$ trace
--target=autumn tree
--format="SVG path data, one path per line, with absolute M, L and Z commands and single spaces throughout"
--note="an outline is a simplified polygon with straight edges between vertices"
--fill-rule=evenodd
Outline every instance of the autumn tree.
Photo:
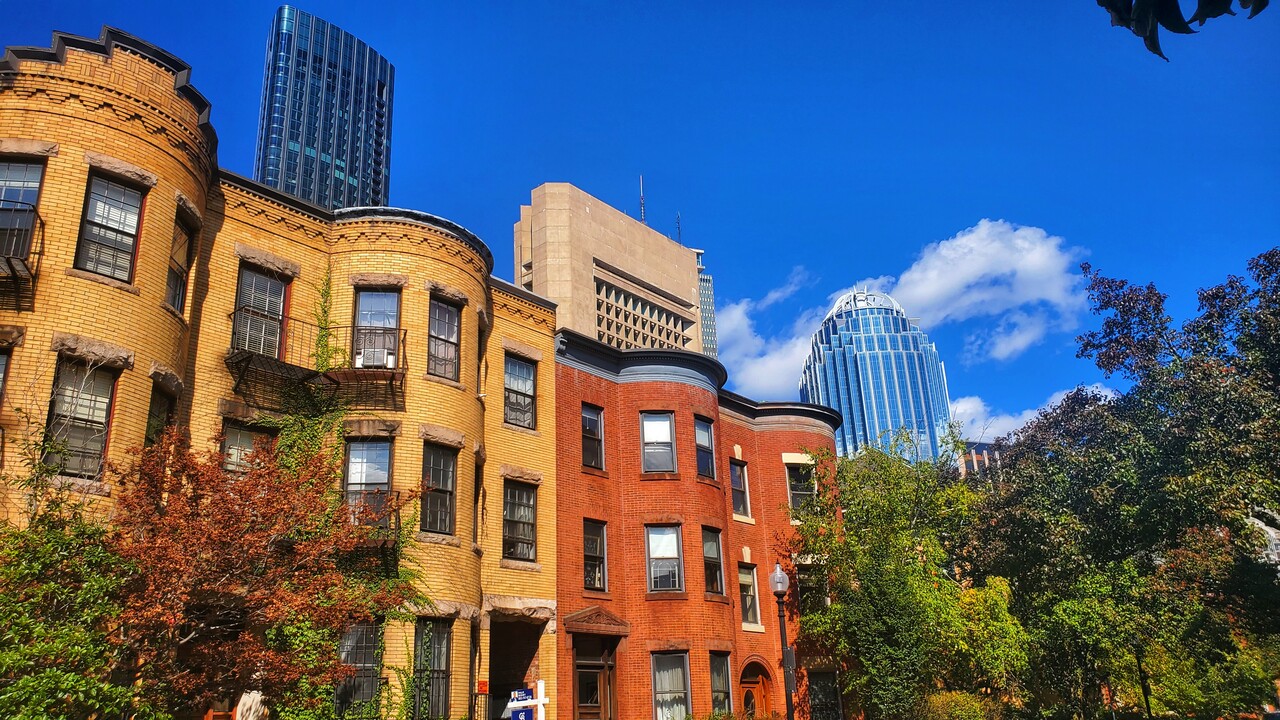
M 1259 529 L 1280 524 L 1280 259 L 1276 248 L 1249 261 L 1250 278 L 1235 277 L 1200 292 L 1199 314 L 1179 326 L 1165 313 L 1165 296 L 1155 288 L 1103 276 L 1085 264 L 1090 300 L 1103 323 L 1080 337 L 1080 354 L 1131 385 L 1116 397 L 1078 390 L 1013 435 L 1002 447 L 1003 468 L 992 494 L 983 503 L 965 555 L 978 576 L 1009 577 L 1013 586 L 1013 611 L 1034 637 L 1029 707 L 1048 713 L 1086 719 L 1115 706 L 1208 719 L 1255 709 L 1272 694 L 1271 680 L 1280 675 L 1279 568 L 1264 555 L 1266 536 Z
M 394 498 L 345 498 L 337 488 L 339 476 L 331 453 L 311 452 L 285 461 L 270 442 L 258 445 L 243 468 L 227 468 L 218 452 L 192 452 L 176 432 L 170 432 L 113 477 L 117 495 L 112 549 L 136 570 L 122 587 L 120 640 L 144 685 L 160 690 L 170 706 L 201 710 L 213 702 L 256 689 L 271 699 L 293 695 L 300 685 L 317 688 L 336 683 L 349 673 L 336 652 L 338 638 L 351 624 L 391 615 L 416 597 L 411 577 L 383 553 L 394 549 L 396 527 L 387 521 L 401 506 Z M 303 636 L 333 652 L 300 652 L 294 641 Z

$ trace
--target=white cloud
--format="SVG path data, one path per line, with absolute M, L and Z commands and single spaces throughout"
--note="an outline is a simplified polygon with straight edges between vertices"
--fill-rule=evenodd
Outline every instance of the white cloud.
M 961 436 L 964 440 L 990 442 L 1020 428 L 1033 419 L 1042 411 L 1057 405 L 1067 394 L 1070 390 L 1061 390 L 1054 393 L 1039 407 L 1008 414 L 992 414 L 992 410 L 988 404 L 978 396 L 966 396 L 951 401 L 950 408 L 953 421 L 961 424 Z M 1088 389 L 1107 396 L 1113 396 L 1117 394 L 1115 390 L 1099 383 L 1093 383 Z
M 925 246 L 913 264 L 896 279 L 886 275 L 864 280 L 849 288 L 865 287 L 890 293 L 912 317 L 918 318 L 925 329 L 951 323 L 984 318 L 986 326 L 969 334 L 966 345 L 968 360 L 1010 360 L 1044 339 L 1052 331 L 1069 331 L 1076 326 L 1076 317 L 1086 302 L 1081 277 L 1075 269 L 1081 250 L 1065 246 L 1065 240 L 1036 227 L 1020 226 L 1001 220 L 986 219 L 948 239 Z
M 789 297 L 809 282 L 809 274 L 801 267 L 795 267 L 782 286 L 772 289 L 760 300 L 744 299 L 719 308 L 716 312 L 717 338 L 719 359 L 730 370 L 730 382 L 736 391 L 758 400 L 788 400 L 797 397 L 800 371 L 809 352 L 812 335 L 825 312 L 825 308 L 814 308 L 801 312 L 786 332 L 774 337 L 764 338 L 756 328 L 753 314 Z

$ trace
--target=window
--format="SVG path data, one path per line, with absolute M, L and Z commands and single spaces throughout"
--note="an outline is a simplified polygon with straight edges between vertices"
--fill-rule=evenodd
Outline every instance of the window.
M 535 391 L 535 364 L 531 362 L 512 355 L 507 355 L 505 359 L 505 372 L 504 421 L 510 424 L 531 429 L 536 426 Z
M 393 291 L 369 290 L 357 290 L 356 295 L 356 320 L 353 336 L 352 359 L 354 368 L 379 369 L 392 369 L 396 367 L 399 353 L 399 313 L 400 293 Z
M 827 589 L 827 583 L 821 578 L 816 569 L 811 566 L 799 566 L 797 570 L 797 587 L 799 611 L 803 615 L 819 612 L 830 604 L 830 600 Z
M 808 696 L 811 720 L 840 720 L 843 716 L 837 674 L 833 671 L 822 671 L 806 670 L 808 689 Z
M 116 375 L 113 370 L 101 368 L 95 369 L 70 361 L 60 360 L 57 367 L 48 422 L 48 438 L 55 445 L 46 455 L 44 461 L 58 467 L 61 474 L 85 478 L 95 478 L 99 476 L 107 440 Z
M 428 374 L 456 381 L 459 376 L 460 311 L 457 306 L 434 299 L 430 301 L 429 310 L 430 318 L 429 323 Z
M 162 388 L 159 384 L 153 383 L 144 438 L 144 446 L 149 447 L 155 443 L 167 427 L 173 424 L 174 419 L 175 399 Z
M 712 713 L 732 713 L 731 700 L 730 673 L 730 658 L 728 653 L 710 653 L 710 677 L 712 708 Z
M 503 525 L 503 557 L 517 560 L 536 561 L 536 487 L 524 483 L 507 480 L 504 484 Z
M 418 618 L 415 630 L 415 652 L 414 657 L 415 691 L 413 719 L 420 720 L 450 717 L 450 656 L 453 619 Z
M 734 514 L 750 518 L 750 509 L 746 463 L 730 460 L 732 506 Z
M 605 523 L 591 520 L 584 520 L 583 527 L 584 569 L 584 588 L 590 590 L 607 591 L 607 570 L 606 563 L 607 551 Z
M 422 478 L 421 513 L 420 530 L 452 535 L 455 531 L 454 523 L 456 503 L 456 479 L 457 449 L 426 443 L 424 449 Z
M 351 509 L 352 521 L 367 524 L 385 525 L 389 519 L 385 511 L 390 488 L 391 464 L 391 442 L 384 440 L 360 440 L 347 442 L 347 464 L 345 482 L 346 499 Z
M 232 347 L 271 357 L 278 357 L 282 348 L 283 314 L 287 285 L 278 278 L 247 267 L 241 267 L 235 313 Z
M 755 565 L 739 565 L 739 578 L 740 600 L 742 623 L 746 625 L 760 625 L 760 619 L 758 601 L 755 582 Z
M 136 189 L 104 177 L 91 175 L 89 191 L 85 206 L 81 231 L 74 264 L 76 268 L 116 279 L 128 283 L 131 278 L 142 203 L 142 193 Z
M 376 709 L 381 681 L 381 654 L 382 626 L 376 622 L 355 624 L 345 632 L 340 640 L 340 659 L 342 663 L 354 667 L 354 675 L 341 681 L 335 690 L 335 709 L 339 718 L 352 711 L 359 716 L 365 716 L 365 708 Z
M 688 659 L 687 653 L 653 653 L 652 658 L 655 720 L 683 720 L 690 715 Z
M 35 208 L 38 200 L 44 165 L 0 160 L 0 257 L 7 257 L 27 259 L 30 253 L 32 236 L 35 220 Z
M 804 503 L 815 495 L 815 482 L 812 466 L 808 465 L 787 465 L 786 468 L 792 509 L 800 509 Z
M 249 467 L 249 455 L 254 449 L 256 441 L 260 438 L 269 437 L 268 433 L 252 430 L 244 426 L 229 423 L 224 426 L 224 437 L 222 450 L 224 458 L 223 467 L 227 471 L 241 473 L 248 471 Z
M 675 472 L 675 459 L 673 439 L 673 415 L 669 413 L 646 412 L 641 414 L 643 452 L 642 467 L 643 472 Z
M 659 591 L 683 591 L 680 526 L 646 526 L 647 548 L 649 579 L 648 589 L 652 592 Z
M 713 433 L 711 421 L 695 417 L 695 434 L 697 475 L 713 478 L 715 474 L 714 464 Z
M 175 224 L 174 236 L 168 271 L 165 301 L 169 306 L 180 313 L 184 312 L 189 269 L 194 245 L 193 241 L 194 231 L 183 220 L 178 220 Z
M 603 438 L 602 409 L 583 403 L 582 408 L 582 466 L 603 470 L 604 466 L 603 449 Z
M 721 532 L 717 529 L 702 527 L 702 535 L 706 588 L 706 592 L 723 595 L 724 589 L 721 543 Z
M 2 399 L 4 390 L 7 384 L 7 373 L 11 358 L 11 349 L 4 348 L 0 350 L 0 399 Z

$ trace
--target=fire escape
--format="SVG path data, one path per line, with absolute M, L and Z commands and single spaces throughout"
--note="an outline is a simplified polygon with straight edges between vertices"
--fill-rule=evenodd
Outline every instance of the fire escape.
M 35 285 L 43 252 L 44 224 L 33 204 L 19 201 L 0 201 L 0 309 L 21 312 L 34 310 Z
M 232 313 L 232 343 L 224 361 L 234 380 L 233 391 L 252 407 L 269 411 L 306 410 L 315 399 L 336 399 L 346 407 L 403 411 L 406 369 L 406 330 L 398 328 L 358 326 L 322 327 L 300 319 L 283 317 L 256 306 L 244 305 Z

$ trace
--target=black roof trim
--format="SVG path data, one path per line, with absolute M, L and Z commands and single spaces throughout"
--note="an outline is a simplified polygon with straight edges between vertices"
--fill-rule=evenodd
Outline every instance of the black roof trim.
M 813 419 L 830 425 L 833 431 L 839 428 L 843 423 L 842 414 L 831 408 L 814 404 L 795 402 L 758 402 L 727 390 L 722 390 L 720 394 L 721 404 L 748 416 L 756 418 L 786 416 L 798 416 Z
M 557 351 L 562 352 L 572 347 L 576 356 L 587 358 L 592 364 L 616 373 L 624 366 L 642 363 L 656 363 L 687 367 L 700 371 L 713 381 L 717 388 L 723 388 L 728 376 L 726 368 L 717 360 L 701 353 L 676 349 L 658 349 L 640 348 L 621 350 L 578 332 L 561 327 L 558 332 Z
M 20 61 L 32 61 L 65 64 L 66 51 L 68 47 L 109 57 L 117 46 L 138 54 L 175 74 L 174 88 L 177 93 L 192 104 L 198 114 L 199 128 L 210 148 L 212 168 L 217 168 L 216 154 L 217 138 L 210 120 L 212 105 L 190 82 L 191 67 L 175 55 L 155 45 L 117 28 L 104 25 L 99 38 L 94 39 L 63 32 L 54 32 L 50 48 L 27 46 L 6 47 L 4 56 L 0 60 L 0 72 L 17 72 Z
M 526 300 L 554 312 L 557 308 L 557 304 L 553 301 L 509 282 L 496 277 L 490 277 L 490 284 L 508 293 Z
M 224 168 L 219 168 L 221 180 L 241 189 L 261 195 L 270 200 L 277 202 L 297 211 L 310 215 L 319 220 L 327 222 L 333 222 L 334 216 L 332 212 L 324 208 Z

